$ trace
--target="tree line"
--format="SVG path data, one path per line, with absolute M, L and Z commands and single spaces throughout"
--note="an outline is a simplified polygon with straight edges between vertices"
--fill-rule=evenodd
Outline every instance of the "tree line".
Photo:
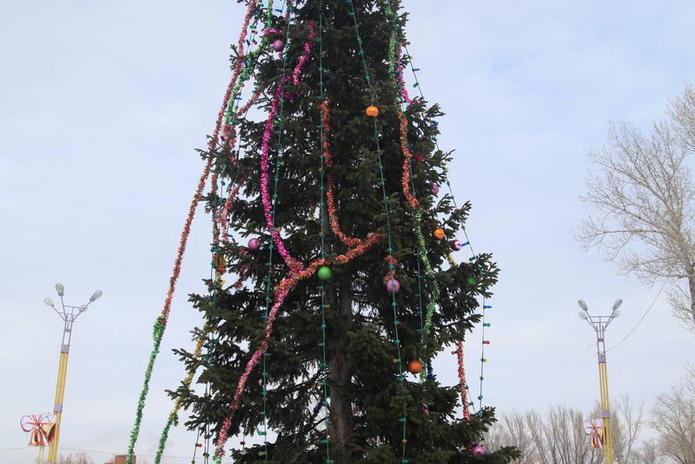
M 689 367 L 680 382 L 672 387 L 670 392 L 658 396 L 646 416 L 643 406 L 635 407 L 627 395 L 611 405 L 614 456 L 617 464 L 695 464 L 695 368 Z M 587 413 L 560 404 L 543 413 L 534 410 L 523 412 L 513 412 L 502 415 L 486 437 L 486 442 L 489 448 L 512 445 L 519 449 L 521 456 L 513 464 L 603 464 L 603 449 L 590 447 L 591 430 L 587 430 L 587 421 L 601 416 L 598 405 L 591 411 Z

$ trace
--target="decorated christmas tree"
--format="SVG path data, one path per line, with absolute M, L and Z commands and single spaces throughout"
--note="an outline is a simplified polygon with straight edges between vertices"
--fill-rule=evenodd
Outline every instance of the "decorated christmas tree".
M 288 1 L 281 6 L 246 0 L 247 12 L 239 40 L 232 48 L 232 77 L 208 148 L 201 152 L 207 166 L 198 196 L 213 217 L 212 271 L 208 294 L 192 296 L 192 303 L 205 316 L 205 325 L 194 331 L 198 344 L 194 351 L 176 350 L 191 375 L 171 394 L 178 402 L 167 429 L 181 407 L 189 410 L 188 428 L 205 431 L 213 438 L 215 462 L 264 463 L 508 463 L 516 454 L 512 448 L 488 451 L 481 437 L 494 420 L 492 408 L 472 409 L 462 363 L 457 385 L 441 385 L 431 363 L 440 352 L 455 350 L 462 361 L 464 337 L 481 318 L 482 305 L 499 273 L 489 254 L 466 254 L 465 224 L 470 204 L 457 205 L 452 194 L 447 192 L 449 155 L 437 146 L 439 107 L 409 94 L 403 73 L 410 67 L 405 30 L 406 19 L 397 0 L 332 0 Z M 155 340 L 164 332 L 169 310 L 167 305 L 155 328 Z M 201 195 L 204 179 L 209 173 L 212 187 L 208 195 Z

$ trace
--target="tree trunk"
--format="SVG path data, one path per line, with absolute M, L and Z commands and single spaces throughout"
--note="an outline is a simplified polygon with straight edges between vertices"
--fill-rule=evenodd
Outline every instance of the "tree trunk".
M 337 311 L 337 320 L 328 336 L 329 358 L 330 417 L 329 434 L 330 434 L 332 459 L 337 464 L 350 464 L 352 460 L 352 453 L 354 448 L 352 444 L 354 426 L 352 412 L 352 403 L 350 389 L 350 368 L 346 355 L 350 350 L 347 332 L 353 317 L 352 310 L 353 294 L 350 279 L 342 279 L 338 284 L 338 294 L 336 299 L 335 289 L 329 294 L 330 308 L 326 308 L 327 312 Z
M 694 322 L 695 320 L 695 276 L 693 276 L 691 272 L 688 278 L 688 282 L 690 298 L 690 312 Z

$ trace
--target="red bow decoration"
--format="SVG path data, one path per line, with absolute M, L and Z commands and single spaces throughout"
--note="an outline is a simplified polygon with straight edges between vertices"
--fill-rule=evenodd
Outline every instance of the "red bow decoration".
M 21 418 L 20 425 L 25 432 L 30 432 L 30 446 L 41 446 L 52 445 L 54 441 L 56 429 L 55 423 L 53 422 L 49 413 L 45 413 L 38 415 L 26 415 Z
M 600 419 L 591 419 L 586 421 L 585 422 L 585 433 L 590 436 L 590 440 L 589 445 L 590 448 L 603 448 L 603 428 L 601 424 Z

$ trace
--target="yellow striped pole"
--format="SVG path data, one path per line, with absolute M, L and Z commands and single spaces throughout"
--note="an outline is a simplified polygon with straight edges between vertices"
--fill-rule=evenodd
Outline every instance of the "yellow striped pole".
M 608 384 L 606 360 L 605 349 L 603 353 L 599 352 L 598 356 L 599 372 L 600 400 L 603 431 L 603 439 L 604 461 L 605 464 L 614 464 L 613 450 L 612 435 L 610 407 L 608 391 Z
M 69 344 L 67 347 L 63 346 L 60 354 L 58 372 L 55 396 L 54 408 L 53 412 L 55 417 L 55 429 L 53 443 L 49 446 L 48 463 L 52 464 L 57 462 L 58 445 L 60 434 L 60 426 L 62 417 L 63 403 L 65 388 L 69 350 Z

